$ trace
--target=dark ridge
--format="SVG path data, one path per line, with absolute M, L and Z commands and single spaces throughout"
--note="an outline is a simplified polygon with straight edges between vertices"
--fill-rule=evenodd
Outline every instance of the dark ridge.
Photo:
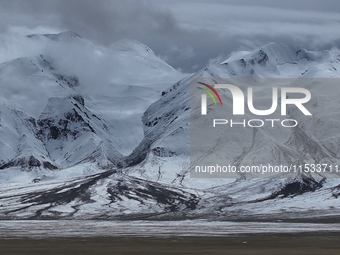
M 111 203 L 123 200 L 123 196 L 129 199 L 135 200 L 143 204 L 147 200 L 156 200 L 158 204 L 162 204 L 166 206 L 164 210 L 171 212 L 182 210 L 184 207 L 188 209 L 192 210 L 196 209 L 199 199 L 196 195 L 180 190 L 168 189 L 170 188 L 152 182 L 144 181 L 137 179 L 132 179 L 128 180 L 121 180 L 115 185 L 108 188 L 107 191 L 110 195 Z
M 321 188 L 322 188 L 325 179 L 324 179 L 319 182 L 315 181 L 314 179 L 308 178 L 304 178 L 300 180 L 296 180 L 288 183 L 279 190 L 275 192 L 267 198 L 263 200 L 265 200 L 279 198 L 293 197 L 299 195 L 309 192 L 313 192 Z

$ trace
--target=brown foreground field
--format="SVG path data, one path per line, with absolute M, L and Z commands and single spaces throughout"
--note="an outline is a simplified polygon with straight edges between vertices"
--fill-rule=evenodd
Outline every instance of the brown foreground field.
M 62 238 L 40 239 L 0 239 L 0 255 L 57 255 L 75 255 L 79 254 L 83 255 L 120 254 L 201 254 L 231 254 L 257 255 L 306 254 L 310 255 L 317 254 L 327 255 L 332 254 L 336 255 L 340 254 L 340 233 L 308 233 L 304 234 L 283 234 L 234 236 L 214 237 L 166 237 L 162 238 L 154 237 L 107 237 L 85 238 Z

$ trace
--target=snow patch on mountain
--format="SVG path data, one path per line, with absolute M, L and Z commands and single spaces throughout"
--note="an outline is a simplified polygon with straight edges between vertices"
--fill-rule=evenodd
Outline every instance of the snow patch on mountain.
M 307 106 L 314 114 L 297 129 L 248 129 L 240 136 L 239 130 L 222 131 L 199 148 L 207 159 L 223 158 L 236 165 L 252 165 L 265 159 L 272 164 L 311 163 L 339 164 L 338 105 L 338 86 L 335 82 L 323 87 L 320 78 L 340 77 L 340 57 L 328 51 L 309 51 L 301 48 L 275 43 L 270 43 L 252 51 L 235 53 L 220 64 L 210 64 L 191 76 L 181 74 L 162 60 L 148 47 L 136 41 L 122 40 L 105 47 L 95 45 L 73 32 L 49 35 L 32 35 L 28 38 L 42 49 L 36 56 L 23 56 L 0 64 L 0 85 L 2 89 L 0 112 L 0 218 L 33 218 L 160 219 L 205 218 L 216 219 L 267 219 L 269 214 L 272 220 L 315 216 L 320 217 L 338 215 L 339 176 L 333 173 L 276 175 L 266 178 L 248 174 L 236 174 L 231 178 L 190 178 L 190 134 L 196 126 L 200 124 L 201 118 L 193 118 L 190 124 L 190 110 L 194 117 L 200 112 L 200 90 L 190 94 L 190 81 L 195 78 L 204 78 L 214 81 L 219 78 L 292 78 L 290 86 L 301 86 L 309 89 L 313 96 Z M 289 116 L 300 121 L 301 113 L 297 110 L 289 110 Z M 223 94 L 223 103 L 231 108 L 233 98 Z M 258 87 L 263 103 L 268 97 L 265 88 Z M 214 108 L 208 105 L 210 119 L 215 116 Z M 304 78 L 315 78 L 315 83 L 304 83 Z M 192 164 L 199 164 L 201 158 L 192 157 Z M 225 118 L 232 118 L 231 114 L 227 113 Z

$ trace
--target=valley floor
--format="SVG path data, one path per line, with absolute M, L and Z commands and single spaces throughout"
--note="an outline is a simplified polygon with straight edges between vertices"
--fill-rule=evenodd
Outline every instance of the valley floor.
M 7 239 L 0 238 L 0 254 L 13 255 L 11 254 L 41 255 L 46 254 L 53 255 L 62 254 L 66 255 L 71 254 L 80 254 L 84 255 L 91 254 L 165 254 L 228 254 L 270 255 L 275 254 L 279 255 L 284 254 L 316 254 L 331 255 L 340 253 L 340 233 L 331 233 L 315 232 L 313 233 L 283 234 L 273 234 L 267 235 L 261 234 L 251 235 L 223 236 L 215 237 L 209 236 L 163 237 L 102 237 L 80 238 L 82 237 L 62 238 L 30 239 L 29 238 Z
M 329 221 L 324 223 L 278 222 L 242 222 L 195 220 L 173 221 L 144 221 L 140 220 L 130 221 L 86 220 L 4 220 L 0 221 L 0 255 L 40 255 L 79 254 L 83 255 L 120 254 L 248 254 L 256 255 L 277 254 L 321 254 L 325 255 L 340 254 L 340 225 L 335 218 L 334 222 Z
M 179 237 L 198 236 L 222 237 L 240 235 L 271 234 L 276 235 L 276 233 L 291 235 L 290 234 L 308 233 L 312 234 L 319 233 L 335 233 L 340 235 L 340 223 L 336 222 L 332 223 L 309 223 L 287 222 L 248 222 L 242 221 L 238 222 L 226 221 L 191 220 L 177 221 L 133 221 L 129 220 L 125 221 L 91 220 L 0 220 L 0 239 L 23 239 L 27 238 L 38 239 L 80 238 L 91 238 L 114 237 L 118 238 L 125 237 L 143 237 L 164 238 Z

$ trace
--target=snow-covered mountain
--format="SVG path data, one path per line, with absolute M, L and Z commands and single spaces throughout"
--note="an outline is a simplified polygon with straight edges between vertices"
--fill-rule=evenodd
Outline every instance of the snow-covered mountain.
M 0 64 L 0 85 L 3 92 L 0 113 L 1 152 L 0 165 L 0 218 L 113 218 L 130 219 L 151 218 L 174 219 L 203 217 L 217 219 L 292 219 L 314 217 L 320 218 L 338 216 L 340 179 L 335 173 L 315 174 L 289 174 L 264 178 L 253 178 L 249 175 L 237 175 L 232 178 L 190 178 L 190 133 L 201 121 L 194 115 L 200 112 L 199 91 L 190 95 L 190 82 L 197 77 L 214 81 L 220 78 L 249 78 L 255 80 L 261 78 L 290 78 L 291 83 L 302 82 L 304 78 L 337 78 L 340 74 L 340 57 L 328 51 L 309 51 L 299 48 L 275 43 L 271 43 L 253 51 L 233 53 L 228 59 L 219 64 L 211 64 L 194 74 L 183 75 L 164 62 L 148 47 L 136 41 L 121 40 L 105 48 L 95 46 L 72 31 L 54 35 L 31 35 L 27 37 L 43 47 L 39 56 L 26 56 Z M 319 163 L 324 162 L 335 164 L 339 161 L 338 106 L 339 102 L 337 83 L 324 89 L 318 84 L 306 84 L 314 96 L 307 106 L 313 111 L 313 117 L 298 128 L 288 130 L 276 129 L 275 133 L 267 129 L 254 128 L 248 129 L 240 136 L 238 130 L 231 130 L 228 134 L 210 139 L 210 146 L 215 150 L 202 151 L 206 158 L 219 156 L 218 150 L 227 155 L 227 160 L 236 164 L 250 164 L 265 158 L 272 164 L 285 164 L 297 162 Z M 232 106 L 232 98 L 223 95 L 224 104 Z M 214 117 L 214 108 L 209 105 L 210 118 Z M 192 163 L 198 163 L 202 159 L 191 156 Z M 291 116 L 300 119 L 298 112 L 291 111 Z
M 140 119 L 144 111 L 150 104 L 158 99 L 162 90 L 178 80 L 184 76 L 159 58 L 147 47 L 138 42 L 125 40 L 115 43 L 107 49 L 97 48 L 73 32 L 66 32 L 55 35 L 30 35 L 30 39 L 35 41 L 41 48 L 42 54 L 35 56 L 26 56 L 0 64 L 1 97 L 4 104 L 23 112 L 26 117 L 22 117 L 20 121 L 28 120 L 35 135 L 33 137 L 43 144 L 42 148 L 38 148 L 39 152 L 32 151 L 32 155 L 45 151 L 55 166 L 62 168 L 77 164 L 91 155 L 96 159 L 108 157 L 120 165 L 118 158 L 122 158 L 121 153 L 126 154 L 136 146 L 143 135 L 142 126 Z M 7 158 L 2 161 L 1 165 L 5 165 L 14 158 L 18 147 L 13 138 L 5 145 L 12 148 L 13 153 L 7 157 L 8 151 L 1 156 Z M 16 133 L 16 140 L 22 140 L 22 135 L 29 135 L 30 132 L 18 130 L 29 125 L 17 124 L 15 128 L 7 128 Z M 2 132 L 5 132 L 6 126 L 2 126 Z M 9 114 L 8 118 L 16 118 Z M 6 137 L 7 133 L 3 133 L 2 137 Z M 76 51 L 70 53 L 70 48 Z M 100 115 L 106 115 L 103 120 Z M 114 149 L 119 149 L 120 153 Z

